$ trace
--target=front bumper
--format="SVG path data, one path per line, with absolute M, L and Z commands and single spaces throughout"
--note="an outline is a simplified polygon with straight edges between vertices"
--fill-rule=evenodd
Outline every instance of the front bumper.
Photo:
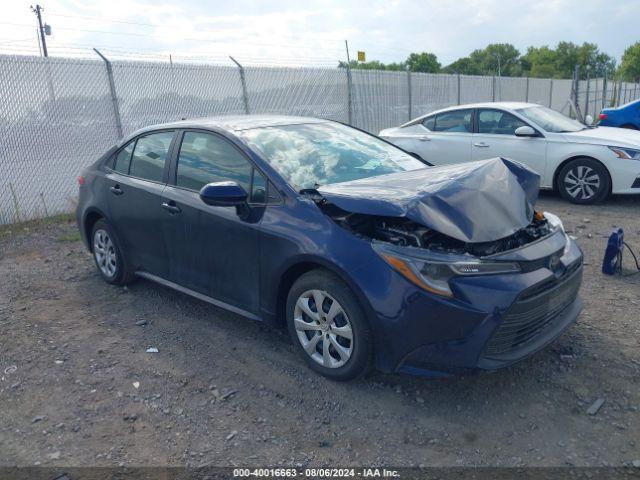
M 617 159 L 613 161 L 607 166 L 612 180 L 611 193 L 616 194 L 636 194 L 640 193 L 640 161 L 636 160 L 627 160 Z
M 452 287 L 456 298 L 448 299 L 434 295 L 412 285 L 395 272 L 377 275 L 370 273 L 369 278 L 377 279 L 377 292 L 366 292 L 375 311 L 374 328 L 377 367 L 383 371 L 395 371 L 425 375 L 461 373 L 477 370 L 492 370 L 506 366 L 528 357 L 553 341 L 577 319 L 582 305 L 578 293 L 582 278 L 582 253 L 574 241 L 570 241 L 564 253 L 565 235 L 560 233 L 542 241 L 504 255 L 502 259 L 528 262 L 532 269 L 513 274 L 460 277 Z M 539 263 L 545 255 L 562 254 L 557 264 L 544 266 Z
M 494 370 L 508 366 L 529 357 L 554 341 L 577 319 L 582 308 L 582 302 L 577 292 L 582 279 L 582 265 L 573 265 L 573 270 L 533 297 L 521 300 L 528 290 L 539 288 L 537 284 L 522 293 L 511 307 L 505 311 L 488 315 L 467 338 L 455 341 L 421 346 L 407 355 L 399 367 L 399 371 L 414 374 L 430 375 L 434 372 L 462 373 L 474 370 Z M 451 363 L 451 359 L 465 358 L 466 362 Z

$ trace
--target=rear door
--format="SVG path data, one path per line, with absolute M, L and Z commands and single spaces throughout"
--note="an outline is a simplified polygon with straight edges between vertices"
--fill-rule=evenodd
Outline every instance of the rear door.
M 143 270 L 162 277 L 166 276 L 168 271 L 167 252 L 159 226 L 162 219 L 162 194 L 168 169 L 167 159 L 172 146 L 175 131 L 159 131 L 139 136 L 117 152 L 113 168 L 106 176 L 109 189 L 108 211 L 111 225 L 124 250 L 124 254 L 134 270 Z
M 425 118 L 422 123 L 425 132 L 415 136 L 416 152 L 425 160 L 435 165 L 451 164 L 471 161 L 471 146 L 473 109 L 461 109 L 448 111 Z
M 498 157 L 502 157 L 514 160 L 524 164 L 543 176 L 546 168 L 547 140 L 542 135 L 535 137 L 517 137 L 514 132 L 520 126 L 531 126 L 523 120 L 508 112 L 500 109 L 481 108 L 477 110 L 476 133 L 473 134 L 472 149 L 472 160 L 480 160 Z
M 214 132 L 193 130 L 182 133 L 169 184 L 163 193 L 163 203 L 173 209 L 164 211 L 163 230 L 170 256 L 170 280 L 181 285 L 252 313 L 257 313 L 259 298 L 259 225 L 265 206 L 267 181 L 233 142 Z M 200 199 L 199 190 L 209 182 L 235 181 L 249 193 L 247 208 L 209 206 Z

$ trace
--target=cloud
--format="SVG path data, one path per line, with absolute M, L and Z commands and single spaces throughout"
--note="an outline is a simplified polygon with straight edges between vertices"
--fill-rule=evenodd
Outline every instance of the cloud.
M 53 26 L 54 35 L 47 39 L 53 55 L 90 51 L 91 46 L 119 52 L 164 55 L 171 53 L 176 57 L 203 56 L 222 59 L 232 55 L 242 60 L 267 63 L 275 61 L 293 64 L 335 64 L 345 57 L 344 40 L 348 39 L 352 51 L 364 50 L 369 58 L 387 62 L 404 60 L 410 52 L 429 51 L 435 53 L 444 65 L 489 43 L 510 42 L 523 51 L 530 45 L 553 45 L 562 40 L 595 42 L 605 51 L 619 58 L 627 46 L 636 41 L 637 0 L 541 0 L 525 5 L 520 2 L 493 0 L 460 0 L 455 2 L 439 0 L 356 0 L 258 1 L 240 0 L 225 3 L 200 0 L 184 0 L 180 2 L 135 0 L 46 0 L 44 15 L 46 22 Z M 21 25 L 4 25 L 0 32 L 0 46 L 12 51 L 37 52 L 35 15 L 29 10 L 30 1 L 18 0 L 3 5 L 3 21 Z M 614 24 L 616 28 L 603 28 L 607 24 Z

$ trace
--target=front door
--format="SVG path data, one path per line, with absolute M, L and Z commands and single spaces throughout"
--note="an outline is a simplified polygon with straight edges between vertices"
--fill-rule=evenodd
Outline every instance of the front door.
M 172 178 L 163 193 L 163 203 L 168 206 L 162 223 L 164 235 L 170 255 L 169 280 L 223 302 L 253 313 L 257 313 L 259 304 L 259 257 L 260 237 L 259 226 L 264 208 L 264 179 L 240 150 L 224 137 L 210 132 L 196 131 L 185 131 L 183 135 L 172 173 Z M 199 190 L 209 182 L 234 181 L 248 192 L 248 204 L 242 208 L 209 206 L 199 198 Z
M 543 137 L 516 137 L 515 130 L 520 127 L 529 125 L 509 112 L 497 109 L 479 109 L 477 115 L 477 133 L 474 133 L 472 141 L 472 160 L 480 160 L 501 157 L 517 161 L 527 166 L 544 177 L 546 164 L 547 140 Z M 546 184 L 542 177 L 541 184 Z

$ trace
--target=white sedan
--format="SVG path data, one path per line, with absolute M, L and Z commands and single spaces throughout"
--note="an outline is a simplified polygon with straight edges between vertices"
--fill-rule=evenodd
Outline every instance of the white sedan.
M 640 193 L 640 132 L 610 127 L 588 127 L 553 110 L 536 104 L 509 102 L 496 102 L 457 106 L 437 111 L 411 121 L 399 127 L 382 130 L 379 136 L 433 165 L 457 163 L 499 157 L 505 157 L 523 163 L 541 175 L 541 188 L 557 189 L 562 196 L 575 203 L 592 203 L 600 201 L 610 194 L 627 194 Z

